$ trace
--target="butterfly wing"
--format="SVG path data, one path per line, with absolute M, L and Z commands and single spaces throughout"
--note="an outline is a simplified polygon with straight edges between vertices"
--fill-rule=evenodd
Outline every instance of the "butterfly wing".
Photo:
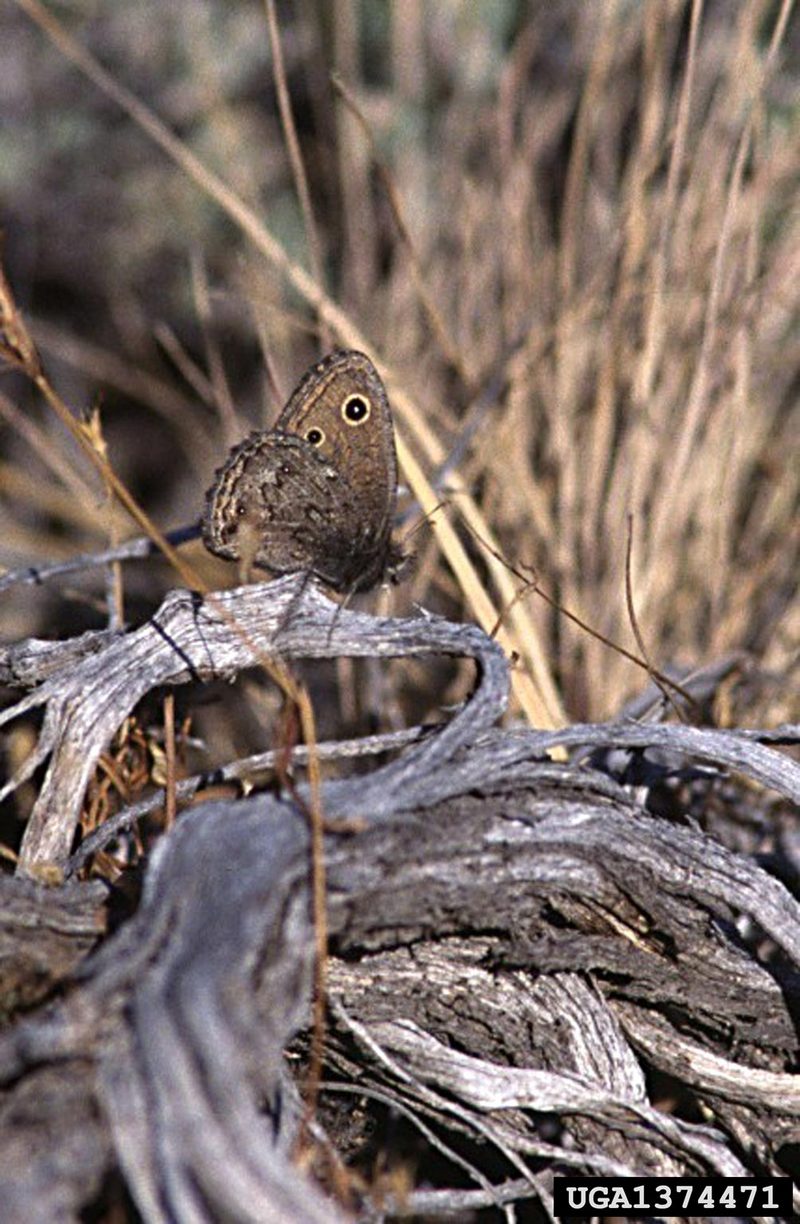
M 272 430 L 253 434 L 231 452 L 208 493 L 202 535 L 209 550 L 225 558 L 259 566 L 277 573 L 311 571 L 336 590 L 369 589 L 397 564 L 401 555 L 390 540 L 396 501 L 397 470 L 393 426 L 387 395 L 376 369 L 363 353 L 340 349 L 313 366 L 301 380 Z
M 303 438 L 277 430 L 254 433 L 231 452 L 207 495 L 202 537 L 208 550 L 225 559 L 239 561 L 246 557 L 254 564 L 278 574 L 309 570 L 333 588 L 342 590 L 369 586 L 378 581 L 385 566 L 389 543 L 388 532 L 373 529 L 363 515 L 358 496 L 342 473 Z
M 298 385 L 276 422 L 276 430 L 318 440 L 317 448 L 346 480 L 363 518 L 368 519 L 377 533 L 391 530 L 396 506 L 397 466 L 392 415 L 385 388 L 376 368 L 365 354 L 352 350 L 337 350 L 310 368 Z M 354 403 L 367 410 L 355 418 L 350 418 L 349 409 Z

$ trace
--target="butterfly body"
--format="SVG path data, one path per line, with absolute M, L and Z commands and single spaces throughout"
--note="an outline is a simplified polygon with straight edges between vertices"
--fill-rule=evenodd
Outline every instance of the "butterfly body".
M 272 429 L 255 432 L 232 450 L 208 493 L 203 524 L 203 541 L 210 551 L 226 559 L 250 563 L 275 573 L 311 572 L 336 591 L 365 590 L 375 585 L 398 565 L 402 555 L 390 539 L 396 503 L 397 470 L 392 419 L 386 393 L 377 371 L 365 355 L 350 350 L 335 352 L 311 368 L 298 385 Z

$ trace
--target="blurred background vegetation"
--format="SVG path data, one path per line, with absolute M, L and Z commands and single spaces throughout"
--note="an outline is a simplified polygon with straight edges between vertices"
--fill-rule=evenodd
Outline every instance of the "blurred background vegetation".
M 724 721 L 770 723 L 797 717 L 800 211 L 800 24 L 791 4 L 779 0 L 288 0 L 277 5 L 281 52 L 314 223 L 304 217 L 282 120 L 266 6 L 220 0 L 71 0 L 50 10 L 119 84 L 143 102 L 249 208 L 292 262 L 321 276 L 332 318 L 34 22 L 35 0 L 5 4 L 0 17 L 0 187 L 7 272 L 55 384 L 77 415 L 97 407 L 110 462 L 165 530 L 193 521 L 228 446 L 255 425 L 267 424 L 320 348 L 351 344 L 356 333 L 387 368 L 399 432 L 447 505 L 446 514 L 473 569 L 459 572 L 443 556 L 438 527 L 424 524 L 416 534 L 417 571 L 394 597 L 393 608 L 409 612 L 414 603 L 489 627 L 494 613 L 507 609 L 507 640 L 541 702 L 542 722 L 615 716 L 647 676 L 530 591 L 508 612 L 510 597 L 524 585 L 489 553 L 463 520 L 488 532 L 504 559 L 597 630 L 639 653 L 625 597 L 626 552 L 631 524 L 631 592 L 646 652 L 654 667 L 693 669 L 733 656 L 738 662 L 716 714 Z M 39 397 L 11 373 L 0 381 L 0 565 L 8 568 L 54 560 L 136 534 Z M 0 636 L 65 636 L 107 622 L 103 572 L 14 589 L 0 596 Z M 422 717 L 463 692 L 463 685 L 420 664 L 397 664 L 391 674 L 406 719 Z M 161 561 L 124 566 L 124 619 L 139 621 L 175 580 Z M 186 550 L 208 582 L 235 581 L 233 570 L 205 556 L 199 543 Z M 405 524 L 414 522 L 413 496 L 404 500 Z M 248 736 L 232 737 L 230 751 L 243 751 Z

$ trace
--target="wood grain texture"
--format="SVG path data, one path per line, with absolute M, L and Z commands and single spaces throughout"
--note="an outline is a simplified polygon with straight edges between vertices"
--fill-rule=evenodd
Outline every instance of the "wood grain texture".
M 441 726 L 367 774 L 324 783 L 325 816 L 360 819 L 362 832 L 327 835 L 326 850 L 331 961 L 326 1057 L 311 1169 L 292 1160 L 303 1116 L 298 1087 L 309 1035 L 313 954 L 306 815 L 295 799 L 266 794 L 189 809 L 156 847 L 137 912 L 87 958 L 99 886 L 79 883 L 52 889 L 0 879 L 0 906 L 19 889 L 42 903 L 41 921 L 75 943 L 70 986 L 26 1015 L 17 1015 L 0 1037 L 0 1195 L 7 1220 L 77 1219 L 120 1178 L 144 1220 L 326 1221 L 375 1215 L 356 1180 L 346 1206 L 331 1197 L 321 1136 L 371 1179 L 396 1212 L 468 1214 L 481 1206 L 523 1202 L 531 1220 L 546 1219 L 554 1170 L 664 1176 L 781 1174 L 800 1135 L 800 1095 L 797 1088 L 800 908 L 791 890 L 791 843 L 776 839 L 769 867 L 686 821 L 648 811 L 647 790 L 678 774 L 709 782 L 708 764 L 739 771 L 741 794 L 753 796 L 753 779 L 793 796 L 800 771 L 792 758 L 758 739 L 792 741 L 796 728 L 747 733 L 626 723 L 570 728 L 556 735 L 495 726 L 507 697 L 507 665 L 499 649 L 476 629 L 431 619 L 383 620 L 335 608 L 321 593 L 293 578 L 218 596 L 250 634 L 288 656 L 464 654 L 478 663 L 475 693 Z M 213 605 L 178 591 L 138 630 L 65 648 L 63 669 L 44 651 L 41 685 L 16 708 L 47 705 L 41 736 L 49 754 L 40 837 L 53 821 L 65 846 L 86 756 L 95 756 L 141 691 L 248 667 L 253 657 Z M 593 756 L 558 765 L 543 754 L 552 742 L 590 746 Z M 635 786 L 611 763 L 623 751 L 637 766 Z M 370 1151 L 390 1162 L 381 1182 Z M 36 651 L 26 654 L 25 676 L 32 682 Z M 13 972 L 14 938 L 2 963 Z M 425 1187 L 403 1181 L 407 1167 Z

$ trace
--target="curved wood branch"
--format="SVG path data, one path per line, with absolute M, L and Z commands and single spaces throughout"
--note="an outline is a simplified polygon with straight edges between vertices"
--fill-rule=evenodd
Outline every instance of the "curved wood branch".
M 49 756 L 49 767 L 25 832 L 20 857 L 20 869 L 27 872 L 41 864 L 66 865 L 86 788 L 100 755 L 121 723 L 145 694 L 155 687 L 229 675 L 258 662 L 260 656 L 327 658 L 343 655 L 389 657 L 441 654 L 475 657 L 483 675 L 467 711 L 461 711 L 435 739 L 419 746 L 382 779 L 380 793 L 364 792 L 365 807 L 386 798 L 385 788 L 411 785 L 481 731 L 488 728 L 506 708 L 508 673 L 501 649 L 477 629 L 426 618 L 380 620 L 335 605 L 301 575 L 221 593 L 205 599 L 182 590 L 168 594 L 157 613 L 140 629 L 92 643 L 92 651 L 51 673 L 36 691 L 0 716 L 1 723 L 40 704 L 47 708 L 36 751 L 4 793 L 27 778 Z
M 184 813 L 151 857 L 139 910 L 75 972 L 67 997 L 16 1020 L 0 1038 L 0 1197 L 7 1220 L 74 1219 L 100 1196 L 110 1174 L 121 1174 L 145 1221 L 320 1221 L 373 1212 L 355 1179 L 344 1197 L 333 1196 L 329 1150 L 363 1152 L 388 1110 L 425 1139 L 424 1177 L 435 1188 L 403 1196 L 391 1181 L 378 1192 L 397 1214 L 536 1200 L 547 1217 L 554 1172 L 570 1169 L 598 1174 L 747 1176 L 785 1173 L 784 1153 L 800 1140 L 800 1097 L 797 1090 L 800 906 L 777 875 L 698 830 L 648 813 L 640 776 L 632 788 L 609 776 L 600 745 L 657 746 L 653 778 L 684 770 L 686 754 L 791 789 L 795 765 L 755 735 L 620 725 L 574 728 L 571 742 L 593 746 L 593 763 L 555 764 L 541 755 L 553 736 L 493 727 L 507 692 L 506 664 L 498 648 L 476 629 L 428 620 L 382 621 L 339 609 L 292 579 L 223 596 L 261 649 L 279 642 L 284 655 L 463 653 L 479 661 L 477 692 L 442 729 L 366 775 L 325 782 L 321 798 L 326 815 L 359 820 L 360 833 L 327 835 L 330 1015 L 320 1113 L 307 1133 L 293 1067 L 302 1056 L 310 1017 L 313 948 L 306 816 L 297 800 L 269 795 L 205 804 Z M 219 613 L 189 594 L 174 593 L 144 628 L 71 651 L 65 672 L 47 658 L 48 676 L 31 699 L 53 702 L 46 718 L 54 775 L 81 751 L 98 753 L 131 695 L 130 671 L 141 687 L 236 670 L 254 658 Z M 50 890 L 0 877 L 0 901 L 8 896 L 5 965 L 22 964 L 15 991 L 36 971 L 15 950 L 30 919 L 76 934 L 72 962 L 54 961 L 50 989 L 91 944 L 100 906 L 97 883 Z M 704 1126 L 658 1108 L 650 1079 L 659 1072 Z M 95 729 L 79 708 L 79 692 L 101 713 Z M 49 793 L 73 805 L 75 798 L 55 775 Z M 65 842 L 57 805 L 46 809 Z M 77 918 L 55 917 L 62 901 Z

